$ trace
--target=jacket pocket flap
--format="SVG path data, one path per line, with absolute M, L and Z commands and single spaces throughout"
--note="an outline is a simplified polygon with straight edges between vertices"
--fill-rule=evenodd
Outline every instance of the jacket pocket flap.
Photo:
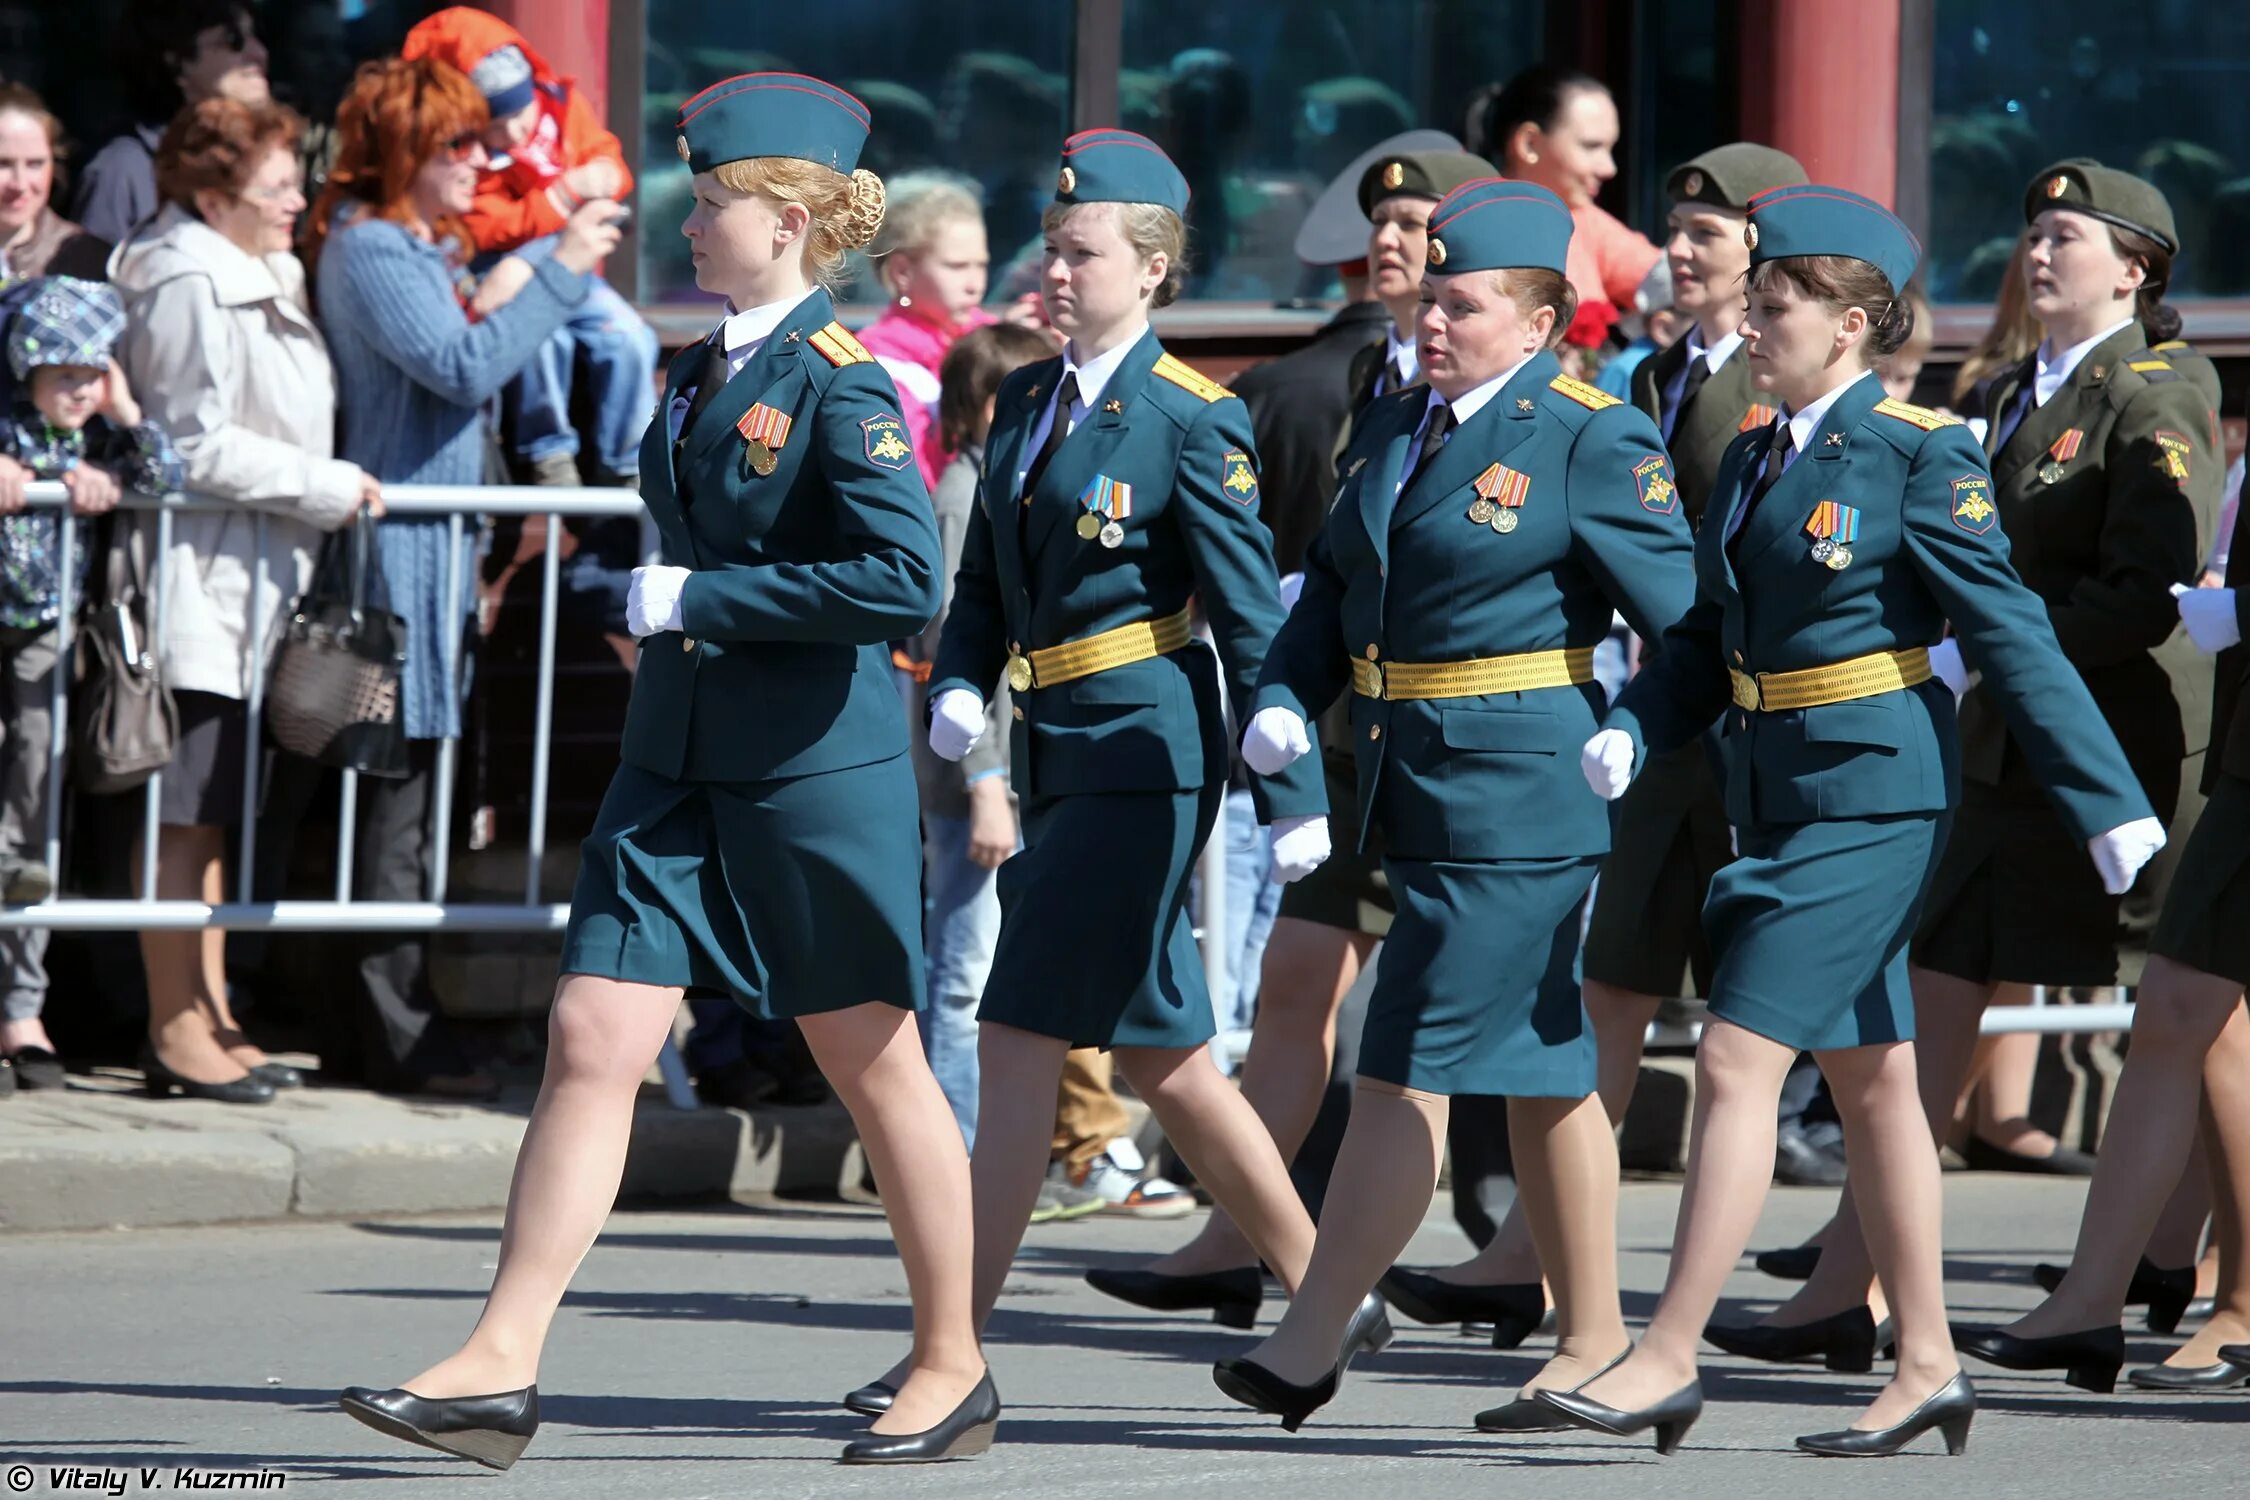
M 1855 744 L 1894 750 L 1899 748 L 1905 727 L 1902 717 L 1890 704 L 1880 701 L 1861 701 L 1816 706 L 1803 711 L 1803 739 L 1809 743 Z
M 1441 730 L 1444 742 L 1450 748 L 1467 750 L 1555 754 L 1561 748 L 1561 725 L 1554 714 L 1465 710 L 1441 711 Z
M 1161 701 L 1161 681 L 1155 674 L 1127 668 L 1100 672 L 1062 685 L 1071 703 L 1078 704 L 1154 707 Z

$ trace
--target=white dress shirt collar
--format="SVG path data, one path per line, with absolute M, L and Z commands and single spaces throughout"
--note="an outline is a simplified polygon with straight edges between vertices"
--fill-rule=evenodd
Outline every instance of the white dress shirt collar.
M 1707 347 L 1703 344 L 1699 326 L 1691 327 L 1689 334 L 1690 359 L 1701 357 L 1705 362 L 1709 372 L 1715 374 L 1740 346 L 1743 341 L 1739 332 L 1729 332 L 1716 343 Z
M 1414 382 L 1418 374 L 1418 340 L 1414 337 L 1400 338 L 1395 323 L 1386 331 L 1386 360 L 1397 382 L 1397 389 L 1403 389 Z
M 766 304 L 729 314 L 714 331 L 711 341 L 718 343 L 728 358 L 732 373 L 739 373 L 791 311 L 801 304 L 810 293 Z
M 2097 346 L 2131 325 L 2135 319 L 2128 317 L 2090 338 L 2063 351 L 2058 355 L 2051 354 L 2051 343 L 2043 341 L 2037 350 L 2035 369 L 2034 402 L 2043 407 L 2069 379 L 2079 364 Z
M 1076 407 L 1070 417 L 1074 423 L 1096 404 L 1106 386 L 1129 354 L 1147 334 L 1145 330 L 1141 335 L 1125 341 L 1089 361 L 1080 364 L 1075 346 L 1065 347 L 1063 379 L 1076 378 L 1078 390 Z
M 1791 437 L 1791 449 L 1785 461 L 1785 468 L 1804 452 L 1829 411 L 1841 396 L 1862 381 L 1876 377 L 1872 369 L 1837 387 L 1799 412 L 1791 413 L 1786 420 Z

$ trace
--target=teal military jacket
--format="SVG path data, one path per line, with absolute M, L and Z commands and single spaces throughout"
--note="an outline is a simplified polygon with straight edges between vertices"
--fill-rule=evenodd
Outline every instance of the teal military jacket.
M 1451 435 L 1420 476 L 1398 491 L 1430 393 L 1418 387 L 1374 403 L 1363 417 L 1328 524 L 1309 550 L 1304 589 L 1268 658 L 1255 706 L 1284 705 L 1309 720 L 1348 690 L 1363 814 L 1359 837 L 1379 822 L 1390 856 L 1413 859 L 1489 860 L 1601 854 L 1609 848 L 1609 816 L 1579 773 L 1578 750 L 1598 726 L 1604 698 L 1594 683 L 1461 698 L 1392 701 L 1351 691 L 1351 660 L 1429 664 L 1598 645 L 1619 608 L 1643 635 L 1658 635 L 1688 609 L 1694 596 L 1690 536 L 1654 425 L 1635 408 L 1560 374 L 1553 354 L 1539 353 Z M 1517 497 L 1515 526 L 1503 532 L 1469 514 L 1488 490 Z
M 669 410 L 695 378 L 704 350 L 695 344 L 674 358 L 641 451 L 642 488 L 667 564 L 691 569 L 680 602 L 684 629 L 643 640 L 621 748 L 625 761 L 675 780 L 749 781 L 800 776 L 883 760 L 907 750 L 904 715 L 886 642 L 918 633 L 938 609 L 940 544 L 927 491 L 917 472 L 892 380 L 834 319 L 827 292 L 815 290 L 789 314 L 697 420 L 675 465 Z
M 1981 670 L 2024 754 L 2073 831 L 2083 839 L 2150 814 L 2150 807 L 2083 683 L 2058 647 L 2044 604 L 2016 577 L 1982 451 L 1958 421 L 1885 397 L 1872 374 L 1849 386 L 1832 404 L 1805 450 L 1755 508 L 1744 513 L 1772 434 L 1746 432 L 1730 449 L 1696 546 L 1697 603 L 1620 696 L 1608 722 L 1657 752 L 1684 743 L 1724 715 L 1727 816 L 1741 826 L 1943 812 L 1959 799 L 1960 764 L 1951 693 L 1937 678 L 1877 696 L 1797 710 L 1747 712 L 1733 707 L 1729 667 L 1750 673 L 1795 671 L 1938 642 L 1949 619 L 1970 668 Z M 1813 556 L 1815 518 L 1826 501 L 1851 510 L 1850 565 L 1834 570 Z M 1731 557 L 1726 538 L 1738 527 L 1742 534 Z
M 1028 439 L 1063 374 L 1060 356 L 1011 372 L 997 394 L 981 479 L 928 696 L 963 687 L 989 699 L 1011 650 L 1039 650 L 1176 614 L 1195 598 L 1209 623 L 1236 710 L 1246 705 L 1282 614 L 1269 533 L 1257 514 L 1259 495 L 1248 410 L 1235 395 L 1165 353 L 1152 330 L 1144 333 L 1105 385 L 1096 408 L 1065 437 L 1031 495 L 1019 496 L 1019 480 L 1033 459 Z M 1227 779 L 1232 753 L 1210 653 L 1194 642 L 1178 652 L 1015 694 L 1010 781 L 1025 795 L 1192 789 Z M 1250 781 L 1262 821 L 1326 812 L 1325 790 L 1315 761 Z M 1078 531 L 1090 503 L 1106 505 L 1123 533 L 1114 549 Z

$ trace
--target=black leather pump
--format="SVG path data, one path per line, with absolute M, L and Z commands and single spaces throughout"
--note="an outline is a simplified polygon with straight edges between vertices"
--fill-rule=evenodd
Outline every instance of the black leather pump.
M 896 1389 L 885 1381 L 875 1381 L 847 1393 L 839 1403 L 846 1409 L 862 1415 L 879 1416 L 890 1409 L 896 1395 Z
M 1953 1334 L 1956 1349 L 2004 1368 L 2022 1371 L 2062 1369 L 2069 1385 L 2100 1394 L 2111 1394 L 2124 1359 L 2123 1331 L 2116 1325 L 2043 1338 L 2025 1338 L 1997 1328 L 1974 1325 L 1954 1325 Z
M 2126 1306 L 2147 1306 L 2146 1326 L 2152 1333 L 2169 1334 L 2175 1332 L 2182 1318 L 2189 1314 L 2197 1300 L 2193 1294 L 2197 1268 L 2192 1264 L 2183 1268 L 2169 1269 L 2156 1266 L 2144 1255 L 2138 1261 L 2130 1279 L 2124 1301 Z M 2042 1263 L 2033 1266 L 2033 1281 L 2050 1294 L 2060 1286 L 2070 1266 Z
M 1974 1388 L 1964 1373 L 1958 1373 L 1899 1423 L 1887 1428 L 1870 1430 L 1848 1429 L 1798 1437 L 1797 1445 L 1801 1450 L 1821 1456 L 1846 1457 L 1888 1457 L 1900 1452 L 1915 1439 L 1934 1428 L 1941 1430 L 1949 1456 L 1964 1453 L 1977 1404 Z
M 361 1387 L 348 1388 L 338 1397 L 341 1409 L 365 1425 L 387 1435 L 469 1459 L 491 1469 L 506 1470 L 517 1460 L 539 1427 L 539 1403 L 536 1385 L 515 1391 L 461 1398 L 423 1398 L 401 1387 L 382 1391 Z
M 1308 1385 L 1296 1385 L 1249 1358 L 1221 1359 L 1213 1365 L 1214 1382 L 1227 1396 L 1253 1409 L 1280 1417 L 1285 1431 L 1296 1432 L 1307 1417 L 1334 1398 L 1351 1360 L 1360 1353 L 1376 1353 L 1389 1345 L 1395 1335 L 1382 1296 L 1370 1292 L 1355 1312 L 1343 1336 L 1336 1364 L 1318 1380 Z
M 1808 1244 L 1761 1252 L 1754 1257 L 1754 1265 L 1761 1273 L 1781 1280 L 1802 1281 L 1809 1279 L 1818 1263 L 1821 1253 L 1820 1246 Z
M 1174 1275 L 1138 1269 L 1094 1268 L 1083 1273 L 1087 1284 L 1109 1296 L 1154 1311 L 1173 1312 L 1210 1310 L 1216 1324 L 1244 1330 L 1254 1327 L 1263 1296 L 1263 1283 L 1259 1270 L 1254 1266 L 1193 1275 Z
M 1734 1355 L 1775 1363 L 1821 1362 L 1833 1373 L 1865 1373 L 1871 1370 L 1877 1350 L 1890 1342 L 1888 1321 L 1878 1326 L 1869 1308 L 1862 1306 L 1798 1326 L 1708 1324 L 1702 1337 L 1715 1347 Z
M 1665 1457 L 1674 1452 L 1703 1411 L 1703 1392 L 1698 1378 L 1653 1405 L 1634 1412 L 1605 1405 L 1576 1392 L 1565 1393 L 1543 1390 L 1536 1392 L 1536 1399 L 1579 1427 L 1625 1438 L 1653 1428 L 1656 1451 Z
M 241 1078 L 221 1083 L 208 1083 L 192 1080 L 178 1074 L 163 1063 L 152 1048 L 144 1047 L 139 1060 L 147 1096 L 159 1099 L 168 1098 L 175 1090 L 189 1097 L 238 1104 L 264 1104 L 273 1101 L 275 1086 L 253 1072 L 247 1072 Z
M 978 1456 L 990 1449 L 1003 1408 L 988 1369 L 977 1385 L 949 1415 L 933 1427 L 911 1434 L 867 1434 L 845 1445 L 839 1461 L 849 1464 L 899 1464 L 934 1462 Z
M 1570 1430 L 1575 1424 L 1540 1404 L 1535 1390 L 1501 1406 L 1479 1411 L 1473 1421 L 1479 1431 L 1491 1433 L 1531 1433 Z M 1580 1387 L 1612 1369 L 1626 1357 L 1629 1349 L 1580 1382 Z
M 1448 1282 L 1425 1272 L 1394 1266 L 1379 1281 L 1376 1288 L 1394 1308 L 1424 1324 L 1491 1323 L 1492 1346 L 1497 1349 L 1513 1349 L 1537 1332 L 1547 1311 L 1544 1289 L 1539 1283 L 1470 1285 Z

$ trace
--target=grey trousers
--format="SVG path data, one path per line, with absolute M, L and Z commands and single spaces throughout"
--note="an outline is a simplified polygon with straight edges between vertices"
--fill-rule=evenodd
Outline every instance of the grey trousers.
M 51 748 L 53 676 L 57 659 L 57 631 L 52 628 L 40 633 L 0 631 L 0 873 L 43 859 L 48 816 L 54 795 Z M 44 928 L 0 931 L 0 1017 L 10 1021 L 34 1019 L 42 1013 L 48 985 L 44 961 L 50 935 Z

